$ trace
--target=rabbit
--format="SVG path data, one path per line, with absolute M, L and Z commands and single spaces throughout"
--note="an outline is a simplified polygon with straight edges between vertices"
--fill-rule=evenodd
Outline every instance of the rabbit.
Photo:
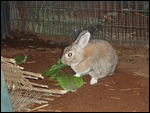
M 102 78 L 108 75 L 113 75 L 116 69 L 118 62 L 118 56 L 115 50 L 110 43 L 104 40 L 96 39 L 91 39 L 90 41 L 90 37 L 91 35 L 88 30 L 83 30 L 85 31 L 82 31 L 74 42 L 70 45 L 66 47 L 62 53 L 61 60 L 62 63 L 67 65 L 71 67 L 75 72 L 76 74 L 73 76 L 79 77 L 83 75 L 89 74 L 91 77 L 90 84 L 92 85 L 97 83 L 98 81 L 98 79 Z

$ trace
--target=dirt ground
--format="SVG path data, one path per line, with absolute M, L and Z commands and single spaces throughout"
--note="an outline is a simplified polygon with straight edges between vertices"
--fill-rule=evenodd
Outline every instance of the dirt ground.
M 104 112 L 108 111 L 121 112 L 125 112 L 129 111 L 136 112 L 142 112 L 140 111 L 149 112 L 149 66 L 148 59 L 149 55 L 148 50 L 145 45 L 131 46 L 126 45 L 112 44 L 117 51 L 119 58 L 119 63 L 115 74 L 111 76 L 106 77 L 99 80 L 97 84 L 93 85 L 89 84 L 90 80 L 90 76 L 88 75 L 83 76 L 83 80 L 87 83 L 85 84 L 75 92 L 69 92 L 59 97 L 55 97 L 54 101 L 49 101 L 49 106 L 45 107 L 35 110 L 36 111 L 45 111 L 49 112 L 56 111 L 69 112 L 67 111 L 74 112 L 94 111 Z M 21 65 L 25 70 L 38 73 L 43 73 L 47 69 L 53 65 L 59 59 L 64 48 L 73 41 L 72 38 L 69 38 L 61 36 L 45 36 L 38 38 L 39 36 L 32 35 L 28 33 L 18 33 L 16 32 L 11 35 L 15 38 L 13 39 L 10 38 L 6 40 L 1 40 L 1 54 L 3 57 L 12 58 L 23 53 L 28 54 L 27 62 Z M 41 83 L 49 86 L 49 89 L 55 87 L 49 79 L 45 77 L 43 80 L 39 80 L 40 84 Z M 70 74 L 74 74 L 70 67 L 64 71 Z M 42 105 L 32 104 L 31 103 L 30 108 L 32 109 Z

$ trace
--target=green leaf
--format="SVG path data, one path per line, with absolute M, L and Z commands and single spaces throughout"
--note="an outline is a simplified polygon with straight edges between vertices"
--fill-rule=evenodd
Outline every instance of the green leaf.
M 83 81 L 82 77 L 77 77 L 65 74 L 60 74 L 62 75 L 57 75 L 57 80 L 61 87 L 65 90 L 69 91 L 74 90 L 83 86 Z
M 68 66 L 61 63 L 60 59 L 59 59 L 56 64 L 53 65 L 50 69 L 46 70 L 44 74 L 49 77 L 50 77 L 51 81 L 52 80 L 56 79 L 61 87 L 62 88 L 65 90 L 70 91 L 76 90 L 76 89 L 81 87 L 82 85 L 83 87 L 83 81 L 82 77 L 77 77 L 66 74 L 60 74 L 59 71 L 64 68 Z
M 55 64 L 49 69 L 44 72 L 45 75 L 49 77 L 51 77 L 51 79 L 54 79 L 59 71 L 60 70 L 67 66 L 67 65 L 61 63 L 60 59 L 59 59 L 56 64 Z
M 22 63 L 26 62 L 27 56 L 26 54 L 22 54 L 18 56 L 17 56 L 14 58 L 17 65 L 21 64 Z

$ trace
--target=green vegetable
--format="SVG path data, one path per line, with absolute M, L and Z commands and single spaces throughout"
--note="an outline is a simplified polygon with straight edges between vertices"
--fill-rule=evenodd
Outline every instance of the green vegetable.
M 68 65 L 66 65 L 62 64 L 60 60 L 61 59 L 59 59 L 56 64 L 55 64 L 50 68 L 44 72 L 44 76 L 45 75 L 51 78 L 51 79 L 55 79 L 56 76 L 60 69 L 62 69 Z
M 61 59 L 59 59 L 56 64 L 53 65 L 50 69 L 46 70 L 44 74 L 49 77 L 50 77 L 51 81 L 52 80 L 56 79 L 61 87 L 62 88 L 65 90 L 69 91 L 76 90 L 76 89 L 81 87 L 82 85 L 83 87 L 83 81 L 82 77 L 76 77 L 72 75 L 64 74 L 60 74 L 59 71 L 64 68 L 68 66 L 63 64 L 62 64 L 60 60 Z
M 22 63 L 26 62 L 27 56 L 26 54 L 22 54 L 18 56 L 17 56 L 14 58 L 17 65 L 21 64 Z
M 82 77 L 77 77 L 70 75 L 64 74 L 60 74 L 62 75 L 57 76 L 57 80 L 60 85 L 64 90 L 69 90 L 67 91 L 74 90 L 83 86 L 83 81 Z

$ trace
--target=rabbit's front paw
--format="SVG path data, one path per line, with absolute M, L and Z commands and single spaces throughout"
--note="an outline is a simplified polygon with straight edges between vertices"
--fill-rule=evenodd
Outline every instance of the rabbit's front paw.
M 91 85 L 93 85 L 97 83 L 99 81 L 97 80 L 93 78 L 92 78 L 90 82 Z
M 79 77 L 82 75 L 77 73 L 73 76 Z

